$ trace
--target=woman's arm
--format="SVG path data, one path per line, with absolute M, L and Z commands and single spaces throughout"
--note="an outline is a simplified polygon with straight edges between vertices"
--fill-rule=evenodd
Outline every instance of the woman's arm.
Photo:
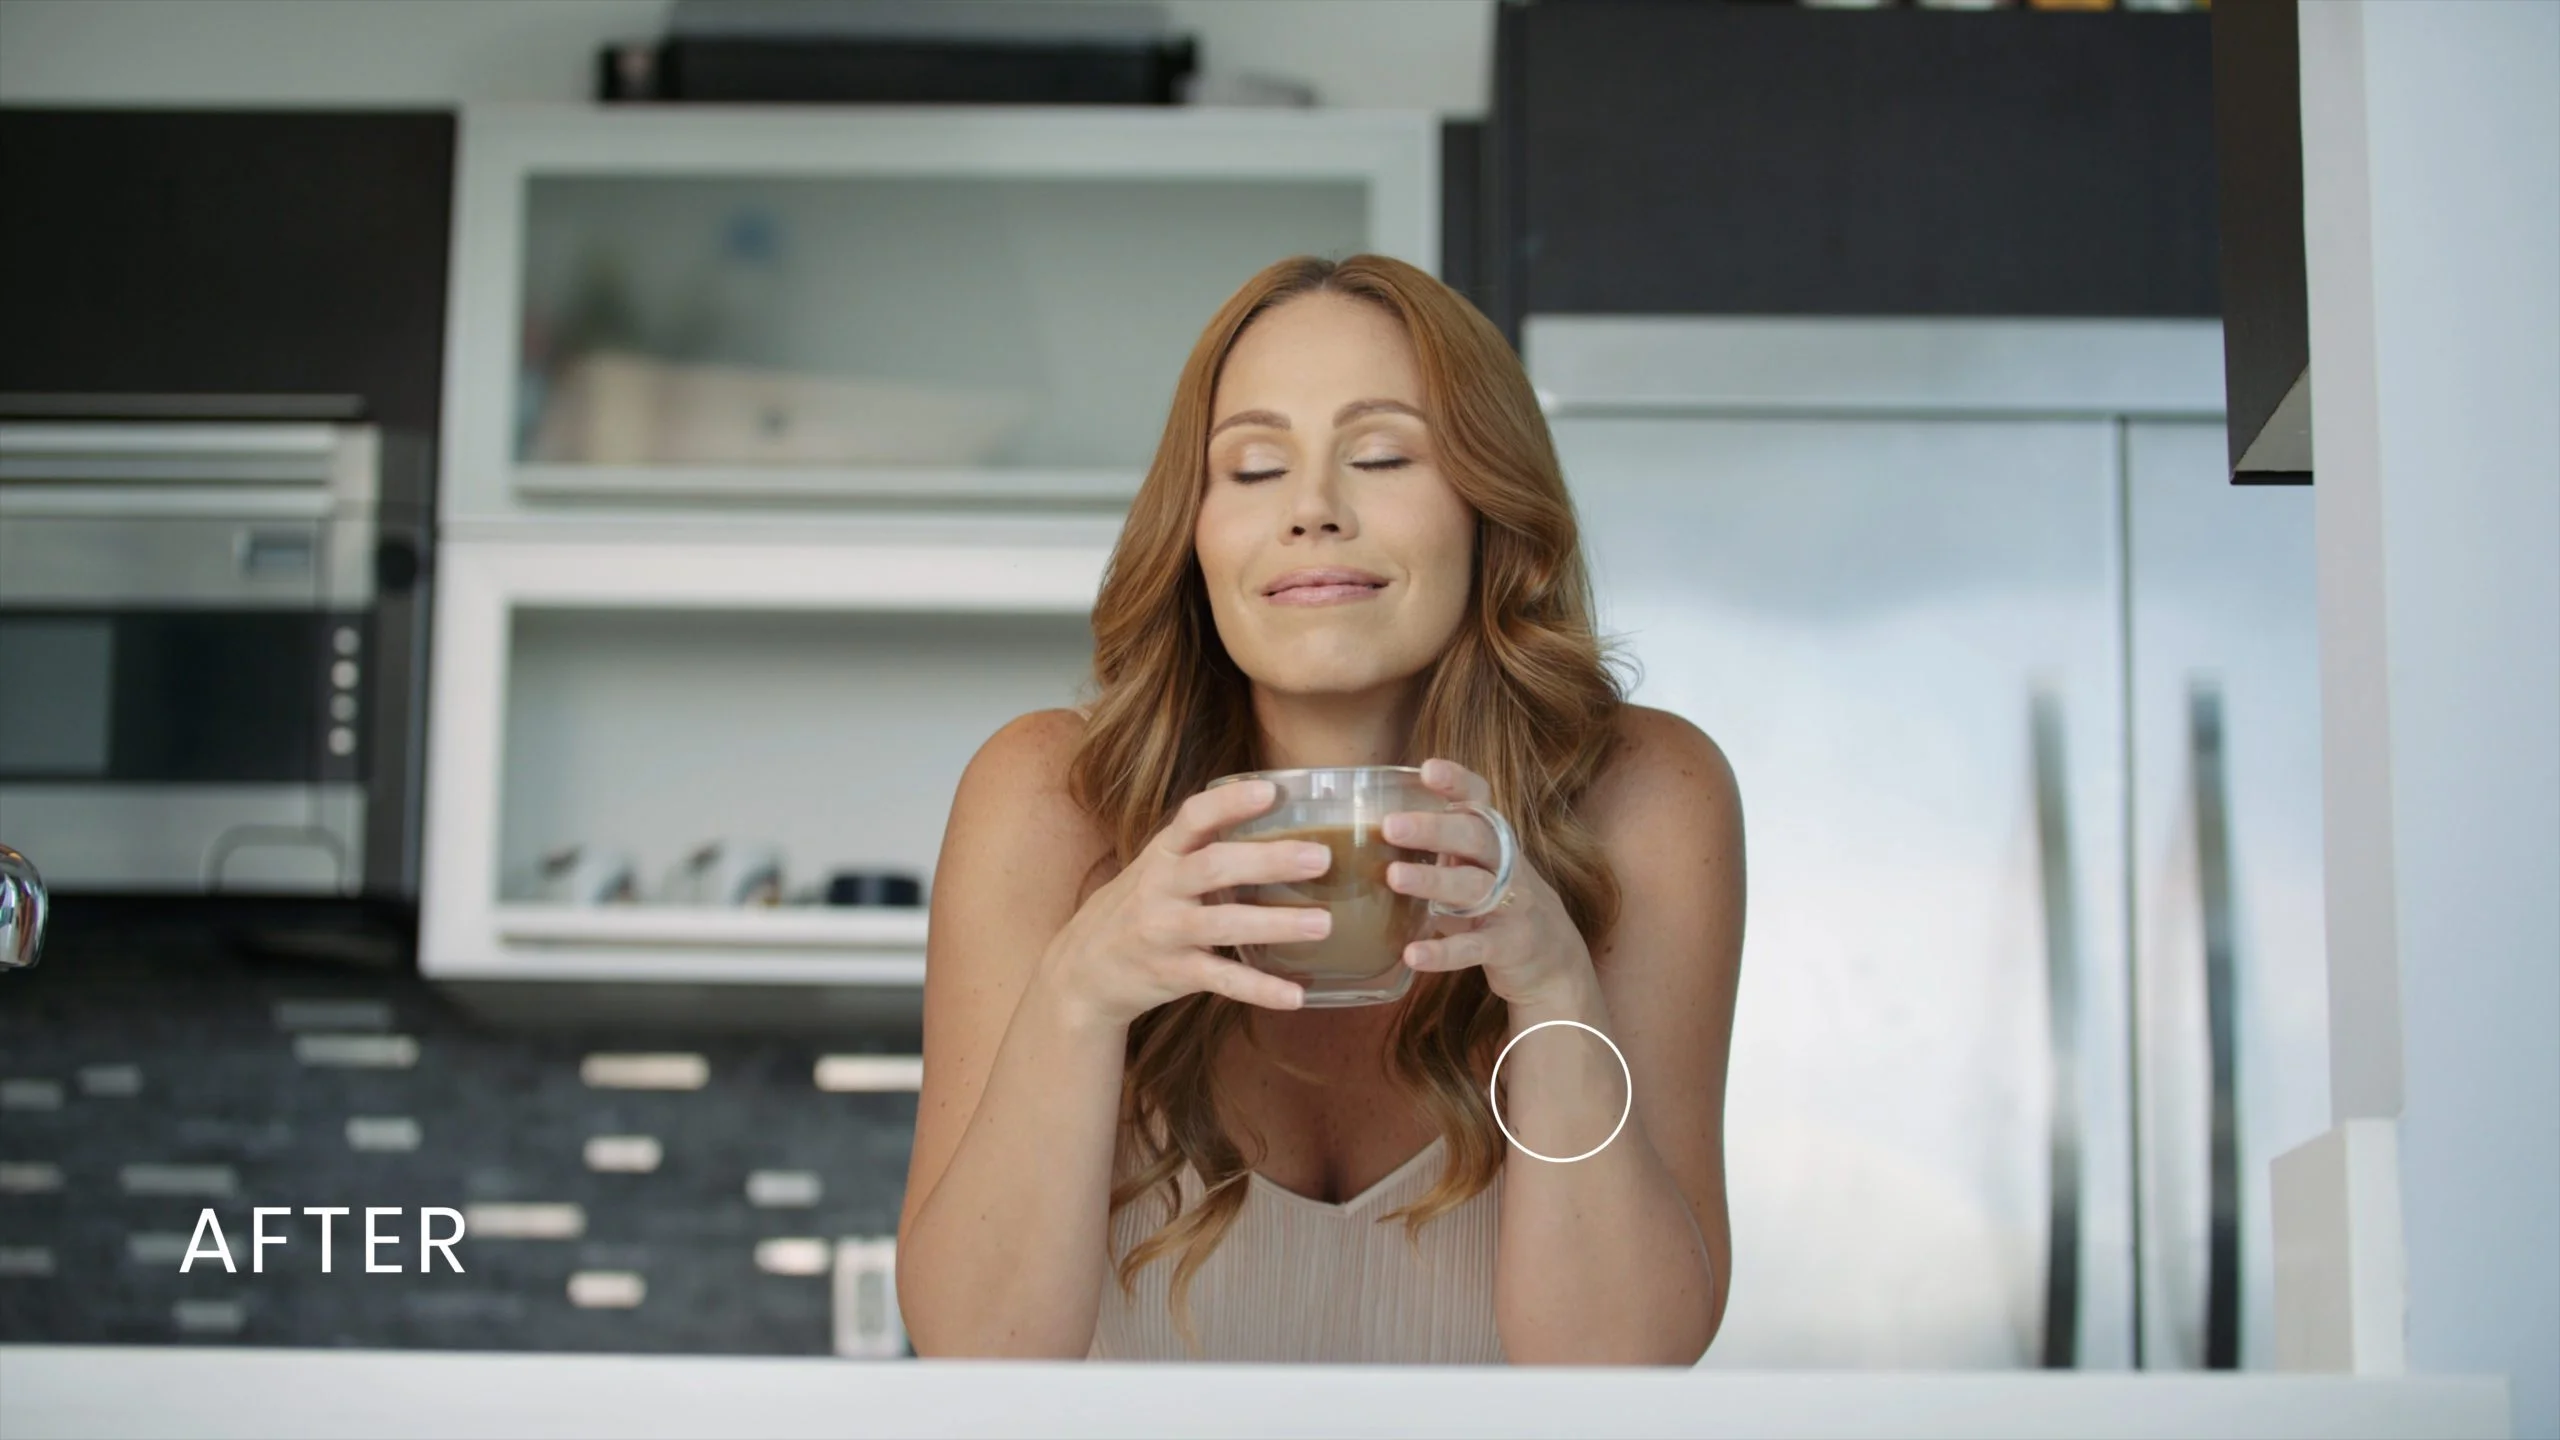
M 1496 1280 L 1497 1319 L 1506 1354 L 1514 1363 L 1694 1364 L 1721 1324 L 1730 1275 L 1731 1243 L 1722 1164 L 1722 1105 L 1739 970 L 1746 891 L 1740 801 L 1732 773 L 1718 746 L 1688 722 L 1657 711 L 1637 710 L 1628 724 L 1629 746 L 1595 796 L 1592 811 L 1623 888 L 1621 918 L 1606 947 L 1553 988 L 1514 1006 L 1506 1040 L 1545 1020 L 1572 1020 L 1600 1030 L 1622 1051 L 1634 1086 L 1633 1107 L 1616 1139 L 1597 1154 L 1575 1163 L 1550 1163 L 1514 1151 L 1506 1161 Z M 1546 1154 L 1573 1155 L 1597 1145 L 1621 1115 L 1626 1081 L 1606 1045 L 1582 1031 L 1559 1024 L 1526 1036 L 1503 1063 L 1504 1118 L 1521 1142 Z
M 1107 1211 L 1126 1029 L 1066 1006 L 1043 977 L 1042 956 L 1078 905 L 1077 884 L 1106 848 L 1064 790 L 1064 770 L 1083 723 L 1069 711 L 1045 711 L 1015 720 L 982 746 L 959 785 L 934 877 L 924 1009 L 926 1063 L 901 1223 L 897 1285 L 902 1319 L 919 1355 L 1083 1358 L 1090 1346 L 1107 1268 Z
M 898 1299 L 918 1353 L 1082 1358 L 1089 1351 L 1108 1267 L 1109 1202 L 1128 1026 L 1147 1010 L 1194 993 L 1291 1010 L 1304 1002 L 1301 986 L 1215 954 L 1216 946 L 1310 940 L 1330 927 L 1323 909 L 1203 901 L 1237 886 L 1306 879 L 1331 861 L 1326 846 L 1278 841 L 1217 841 L 1217 835 L 1275 803 L 1275 788 L 1260 782 L 1215 787 L 1188 797 L 1135 858 L 1087 897 L 1079 886 L 1110 849 L 1066 791 L 1066 772 L 1083 730 L 1071 712 L 1046 711 L 1015 721 L 984 745 L 960 782 L 936 875 L 925 992 L 925 1069 L 901 1229 Z

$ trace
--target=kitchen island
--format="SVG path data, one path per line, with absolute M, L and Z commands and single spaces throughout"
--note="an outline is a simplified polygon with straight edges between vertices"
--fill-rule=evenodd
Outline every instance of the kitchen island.
M 1035 1435 L 1052 1436 L 2244 1436 L 2506 1437 L 2511 1430 L 2504 1378 L 2121 1374 L 1742 1374 L 1686 1370 L 1097 1364 L 177 1347 L 0 1346 L 0 1436 L 20 1440 L 56 1437 L 701 1436 Z

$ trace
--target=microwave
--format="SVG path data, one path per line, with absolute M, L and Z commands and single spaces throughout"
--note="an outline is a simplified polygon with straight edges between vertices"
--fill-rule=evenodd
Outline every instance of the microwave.
M 431 532 L 431 456 L 426 439 L 360 423 L 126 422 L 0 423 L 0 840 L 25 854 L 55 892 L 317 896 L 415 902 L 417 884 Z

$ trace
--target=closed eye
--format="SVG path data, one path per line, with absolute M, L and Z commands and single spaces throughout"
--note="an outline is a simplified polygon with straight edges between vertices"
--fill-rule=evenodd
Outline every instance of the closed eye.
M 1404 468 L 1412 462 L 1406 457 L 1391 457 L 1372 460 L 1351 462 L 1352 468 L 1368 471 L 1382 471 Z M 1261 470 L 1230 472 L 1230 478 L 1239 483 L 1250 484 L 1276 477 L 1286 473 L 1285 469 L 1273 468 Z

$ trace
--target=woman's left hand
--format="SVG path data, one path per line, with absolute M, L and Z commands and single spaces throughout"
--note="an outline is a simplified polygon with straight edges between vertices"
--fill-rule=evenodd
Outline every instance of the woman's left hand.
M 1563 996 L 1592 966 L 1586 942 L 1567 914 L 1559 897 L 1524 852 L 1516 857 L 1508 901 L 1491 912 L 1469 920 L 1435 915 L 1438 935 L 1407 946 L 1403 962 L 1417 971 L 1442 971 L 1482 966 L 1491 991 L 1516 1007 Z M 1396 811 L 1385 818 L 1386 840 L 1399 847 L 1440 853 L 1443 864 L 1397 862 L 1388 868 L 1388 884 L 1397 892 L 1460 909 L 1482 904 L 1490 892 L 1499 856 L 1494 828 L 1474 813 L 1455 811 Z M 1451 799 L 1492 803 L 1490 782 L 1455 761 L 1433 757 L 1422 766 L 1424 787 Z

